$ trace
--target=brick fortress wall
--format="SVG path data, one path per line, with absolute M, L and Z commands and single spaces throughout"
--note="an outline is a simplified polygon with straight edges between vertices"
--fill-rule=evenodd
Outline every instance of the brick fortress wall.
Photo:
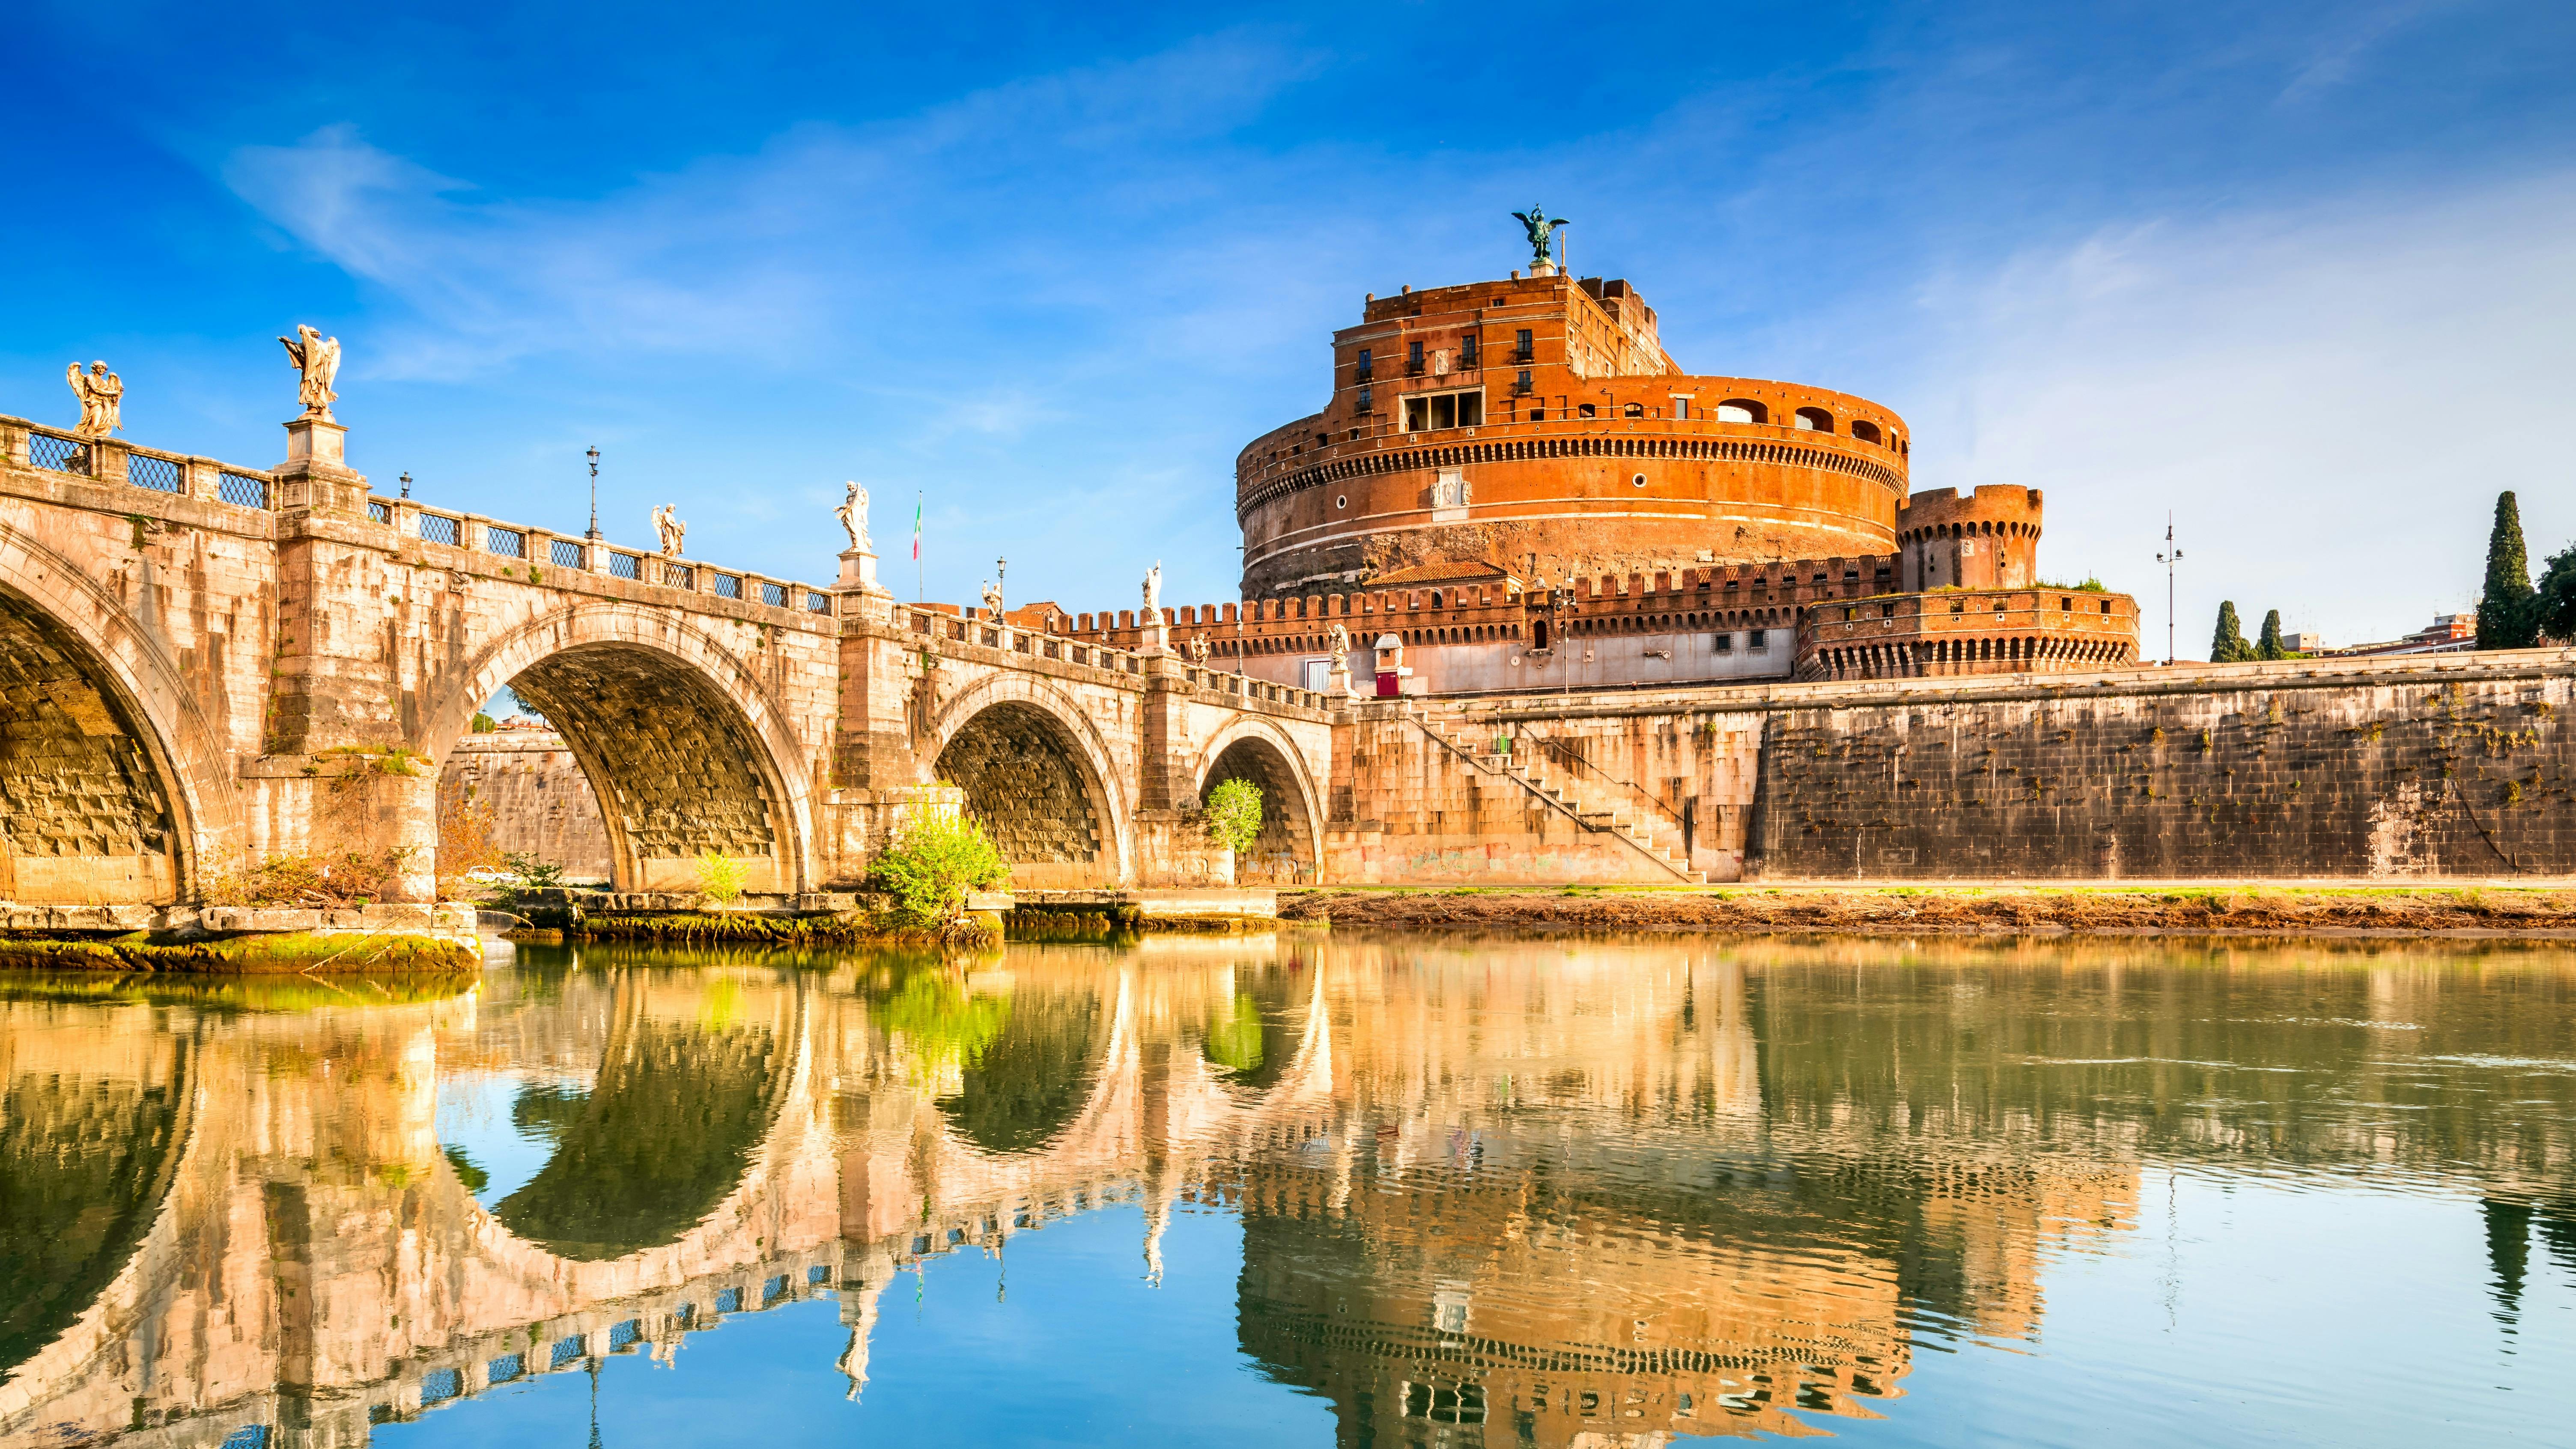
M 1897 510 L 1906 493 L 1910 430 L 1892 411 L 1866 399 L 1804 384 L 1684 373 L 1660 345 L 1655 314 L 1624 281 L 1520 276 L 1366 300 L 1360 325 L 1335 332 L 1332 389 L 1325 408 L 1253 440 L 1237 458 L 1237 508 L 1245 540 L 1244 592 L 1257 598 L 1370 584 L 1393 572 L 1429 564 L 1477 561 L 1548 577 L 1893 551 Z

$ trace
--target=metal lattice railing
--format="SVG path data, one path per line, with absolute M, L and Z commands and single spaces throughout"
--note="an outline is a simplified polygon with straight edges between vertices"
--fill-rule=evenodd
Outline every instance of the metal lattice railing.
M 763 582 L 760 587 L 760 602 L 771 607 L 786 607 L 788 603 L 788 588 L 783 584 Z
M 570 540 L 556 539 L 551 542 L 550 561 L 556 567 L 578 569 L 583 567 L 582 545 Z
M 737 576 L 718 573 L 713 576 L 714 593 L 718 597 L 728 599 L 740 599 L 742 592 L 742 580 Z
M 819 614 L 829 614 L 831 610 L 830 600 L 827 595 L 817 591 L 807 590 L 805 607 L 808 612 Z
M 522 559 L 525 555 L 526 534 L 519 530 L 487 524 L 485 529 L 486 541 L 486 551 L 499 556 Z
M 460 520 L 450 517 L 424 512 L 418 518 L 418 534 L 423 540 L 452 546 L 460 545 Z
M 392 504 L 383 500 L 369 499 L 367 503 L 368 513 L 371 521 L 390 525 L 393 521 Z
M 662 567 L 662 582 L 666 586 L 678 589 L 694 591 L 696 587 L 694 567 L 665 563 Z
M 129 454 L 127 462 L 127 481 L 133 485 L 175 494 L 185 492 L 184 472 L 175 460 L 142 454 Z
M 610 573 L 612 577 L 640 581 L 641 561 L 638 555 L 613 551 L 610 556 Z
M 30 432 L 28 440 L 31 464 L 40 469 L 86 474 L 88 470 L 88 448 L 75 440 L 42 433 Z
M 265 509 L 270 506 L 270 484 L 266 479 L 227 470 L 219 475 L 217 491 L 221 500 L 236 506 Z

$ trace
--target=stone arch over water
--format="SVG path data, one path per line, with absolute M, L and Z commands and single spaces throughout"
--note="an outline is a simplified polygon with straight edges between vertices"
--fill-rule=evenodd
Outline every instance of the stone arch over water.
M 1197 793 L 1202 806 L 1218 784 L 1230 779 L 1245 779 L 1261 790 L 1262 829 L 1252 849 L 1236 859 L 1236 883 L 1265 885 L 1312 882 L 1320 856 L 1316 827 L 1318 802 L 1297 750 L 1267 723 L 1249 718 L 1237 721 L 1211 743 Z
M 713 852 L 745 861 L 751 891 L 795 891 L 807 884 L 810 801 L 802 778 L 782 764 L 803 753 L 746 663 L 695 628 L 625 605 L 598 605 L 550 617 L 492 643 L 431 712 L 423 730 L 430 750 L 444 756 L 479 707 L 504 685 L 545 716 L 578 762 L 599 805 L 617 887 L 627 890 L 694 890 L 700 853 Z
M 218 842 L 237 836 L 240 811 L 228 755 L 187 681 L 220 676 L 217 668 L 184 669 L 157 645 L 149 619 L 135 619 L 121 598 L 36 539 L 0 523 L 0 898 L 35 904 L 160 904 L 185 898 Z
M 1111 885 L 1124 878 L 1127 849 L 1122 803 L 1108 783 L 1118 776 L 1096 731 L 1071 702 L 1051 698 L 1027 681 L 996 679 L 953 702 L 934 735 L 938 742 L 933 775 L 964 790 L 967 811 L 985 826 L 1012 867 L 1012 884 L 1023 889 Z

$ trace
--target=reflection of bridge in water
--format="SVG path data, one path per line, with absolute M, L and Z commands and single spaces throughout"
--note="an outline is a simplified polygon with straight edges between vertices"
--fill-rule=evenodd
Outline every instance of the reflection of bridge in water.
M 2122 949 L 1962 950 L 1956 971 L 1857 975 L 1829 949 L 1445 947 L 1165 942 L 1140 952 L 1021 948 L 975 972 L 880 962 L 659 967 L 609 950 L 527 965 L 458 1000 L 251 1015 L 23 993 L 0 1008 L 6 1263 L 30 1293 L 0 1318 L 0 1438 L 208 1445 L 249 1424 L 335 1445 L 509 1381 L 677 1347 L 727 1318 L 837 1292 L 849 1334 L 838 1364 L 861 1391 L 880 1291 L 906 1268 L 1114 1203 L 1142 1209 L 1139 1272 L 1158 1275 L 1163 1222 L 1183 1202 L 1221 1202 L 1244 1218 L 1240 1344 L 1271 1375 L 1327 1396 L 1349 1444 L 1409 1423 L 1426 1441 L 1571 1443 L 1588 1434 L 1812 1432 L 1799 1415 L 1887 1413 L 1922 1333 L 2034 1338 L 2049 1253 L 2131 1225 L 2140 1163 L 2263 1153 L 2304 1170 L 2441 1174 L 2576 1264 L 2576 1218 L 2564 1213 L 2576 1100 L 2544 1131 L 2479 1117 L 2475 1093 L 2384 1061 L 2395 1023 L 2469 1057 L 2519 1050 L 2568 974 L 2530 973 L 2528 1018 L 2448 988 L 2444 966 L 2391 953 L 2373 970 L 2143 973 Z M 481 1194 L 439 1133 L 440 1081 L 510 1071 L 544 1078 L 511 1109 L 546 1157 L 524 1180 Z M 2271 1057 L 2316 1074 L 2317 1093 L 2269 1082 L 2228 1109 L 2207 1064 Z M 2407 1107 L 2363 1121 L 2355 1099 Z M 2061 1008 L 2098 995 L 2098 1019 Z

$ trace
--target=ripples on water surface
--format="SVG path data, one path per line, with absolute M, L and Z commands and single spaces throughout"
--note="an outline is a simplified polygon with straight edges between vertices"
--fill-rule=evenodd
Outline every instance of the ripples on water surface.
M 2550 948 L 1521 941 L 1300 935 L 1106 948 L 1032 945 L 978 960 L 530 948 L 468 990 L 305 980 L 118 988 L 61 979 L 0 981 L 0 1442 L 170 1445 L 967 1443 L 1600 1446 L 1825 1433 L 1864 1443 L 2576 1443 L 2576 953 Z

